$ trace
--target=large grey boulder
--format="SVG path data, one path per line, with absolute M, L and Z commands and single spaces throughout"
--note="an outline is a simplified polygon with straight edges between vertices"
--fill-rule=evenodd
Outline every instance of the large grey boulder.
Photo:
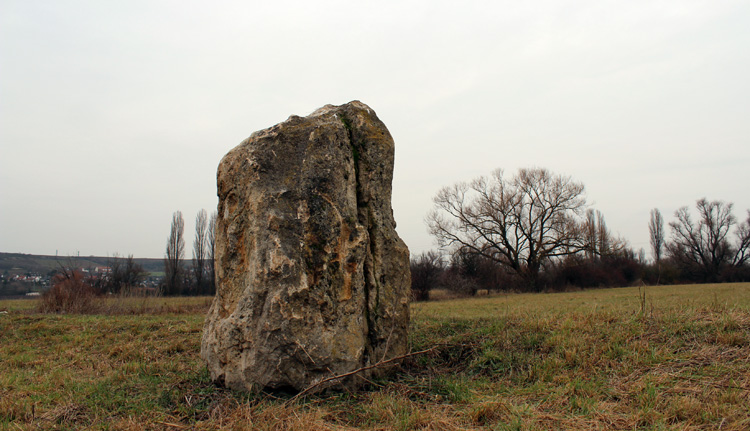
M 386 127 L 366 104 L 356 101 L 340 106 L 328 105 L 303 118 L 294 116 L 275 126 L 254 133 L 221 160 L 217 176 L 219 201 L 216 237 L 216 259 L 217 293 L 206 319 L 200 355 L 207 363 L 213 380 L 230 388 L 243 390 L 268 389 L 299 391 L 326 378 L 355 370 L 407 353 L 410 278 L 408 249 L 396 233 L 391 204 L 391 187 L 394 158 L 394 142 Z M 347 387 L 358 384 L 357 376 L 339 382 Z M 361 374 L 365 377 L 384 372 L 380 367 Z

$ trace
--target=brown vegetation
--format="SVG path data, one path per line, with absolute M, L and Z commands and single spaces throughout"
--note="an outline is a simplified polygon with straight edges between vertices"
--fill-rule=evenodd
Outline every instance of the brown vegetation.
M 99 292 L 92 286 L 81 271 L 77 270 L 65 270 L 53 276 L 52 287 L 42 295 L 39 308 L 41 312 L 50 313 L 82 313 L 90 310 L 93 303 L 96 297 Z

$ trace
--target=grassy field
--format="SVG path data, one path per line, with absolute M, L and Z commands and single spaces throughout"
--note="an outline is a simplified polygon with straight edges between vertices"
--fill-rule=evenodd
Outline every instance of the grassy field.
M 699 429 L 750 430 L 750 283 L 736 284 L 609 289 L 555 294 L 518 294 L 422 303 L 413 305 L 412 351 L 438 346 L 430 353 L 408 359 L 395 374 L 357 393 L 343 392 L 311 396 L 293 402 L 266 394 L 240 394 L 212 386 L 199 356 L 200 338 L 208 298 L 154 299 L 109 307 L 110 315 L 46 315 L 35 313 L 32 301 L 0 301 L 0 429 L 166 429 L 344 430 L 349 429 L 406 430 L 648 429 L 683 430 Z

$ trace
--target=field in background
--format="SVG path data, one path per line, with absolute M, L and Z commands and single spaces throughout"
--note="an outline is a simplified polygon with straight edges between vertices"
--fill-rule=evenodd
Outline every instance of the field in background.
M 291 403 L 268 394 L 240 394 L 213 387 L 199 357 L 202 323 L 208 302 L 206 298 L 152 298 L 112 307 L 113 315 L 44 315 L 33 312 L 34 301 L 0 301 L 0 429 L 265 429 L 269 430 L 372 429 L 499 429 L 750 429 L 750 283 L 613 289 L 549 294 L 514 294 L 413 304 L 412 351 L 436 347 L 431 353 L 411 358 L 389 379 L 377 381 L 361 392 L 314 395 Z

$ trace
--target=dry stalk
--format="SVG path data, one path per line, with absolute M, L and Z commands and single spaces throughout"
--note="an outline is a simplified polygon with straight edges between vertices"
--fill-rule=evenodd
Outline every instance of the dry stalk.
M 670 377 L 702 384 L 711 386 L 722 389 L 734 389 L 743 391 L 750 392 L 750 388 L 742 386 L 713 382 L 708 382 L 703 379 L 694 378 L 690 377 L 667 373 Z
M 437 349 L 440 346 L 433 346 L 431 348 L 416 352 L 412 352 L 385 360 L 382 360 L 374 364 L 356 369 L 356 370 L 326 378 L 310 385 L 302 391 L 283 404 L 288 405 L 294 403 L 299 399 L 316 390 L 322 386 L 332 382 L 340 380 L 369 370 L 379 368 L 407 358 L 429 353 Z
M 157 421 L 155 422 L 169 427 L 181 429 L 187 429 L 190 427 L 182 425 L 167 422 Z

